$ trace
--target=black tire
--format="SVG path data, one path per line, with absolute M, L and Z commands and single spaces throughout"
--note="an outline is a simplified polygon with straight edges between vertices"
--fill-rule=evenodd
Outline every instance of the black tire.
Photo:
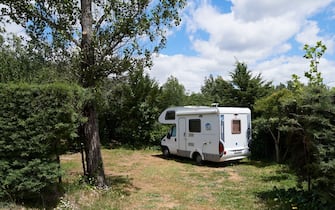
M 166 147 L 162 147 L 162 153 L 165 158 L 166 156 L 166 158 L 170 156 L 170 153 L 168 148 Z
M 197 165 L 202 165 L 203 163 L 202 156 L 198 153 L 197 152 L 194 156 L 194 159 Z

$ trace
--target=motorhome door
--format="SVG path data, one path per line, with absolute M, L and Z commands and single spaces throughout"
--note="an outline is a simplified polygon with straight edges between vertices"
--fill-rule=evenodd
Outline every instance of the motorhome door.
M 186 136 L 186 119 L 184 118 L 180 118 L 178 121 L 178 143 L 179 141 L 178 149 L 184 151 L 186 150 L 186 139 L 187 141 Z

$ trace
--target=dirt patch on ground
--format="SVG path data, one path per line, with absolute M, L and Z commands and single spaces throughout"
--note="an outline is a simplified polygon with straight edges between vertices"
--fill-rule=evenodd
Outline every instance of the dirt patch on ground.
M 231 181 L 235 182 L 239 182 L 243 181 L 243 179 L 234 169 L 230 168 L 226 168 L 225 170 L 229 175 L 228 179 Z

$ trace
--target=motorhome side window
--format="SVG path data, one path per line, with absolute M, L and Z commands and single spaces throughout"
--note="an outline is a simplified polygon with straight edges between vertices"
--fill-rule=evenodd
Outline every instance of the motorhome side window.
M 189 122 L 189 132 L 201 132 L 201 120 L 199 119 L 190 119 Z
M 169 111 L 167 111 L 165 116 L 165 120 L 175 120 L 175 111 L 173 110 Z
M 171 137 L 176 137 L 176 126 L 173 126 L 171 129 Z
M 239 120 L 232 120 L 232 134 L 240 134 L 241 132 L 241 121 Z

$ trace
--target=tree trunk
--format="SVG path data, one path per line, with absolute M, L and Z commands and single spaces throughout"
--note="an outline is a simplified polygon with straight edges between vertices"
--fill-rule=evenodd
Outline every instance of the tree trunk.
M 276 162 L 279 163 L 280 161 L 280 153 L 279 144 L 276 140 L 275 142 L 275 146 L 276 158 Z
M 276 162 L 279 163 L 280 161 L 280 150 L 279 146 L 280 138 L 280 131 L 278 131 L 277 136 L 276 138 L 275 136 L 270 128 L 268 128 L 269 131 L 274 141 L 276 156 Z
M 86 163 L 86 171 L 88 178 L 93 179 L 94 183 L 98 186 L 102 187 L 106 185 L 106 183 L 103 164 L 100 145 L 99 129 L 98 125 L 97 114 L 95 108 L 92 104 L 88 104 L 85 109 L 85 115 L 88 119 L 87 123 L 84 126 L 84 131 L 86 139 L 85 144 L 85 149 L 86 157 L 85 155 Z
M 80 150 L 81 154 L 82 166 L 84 175 L 87 176 L 86 168 L 86 164 L 84 152 L 85 148 L 83 142 L 85 141 L 81 141 L 80 144 Z M 84 139 L 86 138 L 82 138 L 80 139 Z M 81 133 L 84 134 L 84 132 Z
M 84 109 L 84 114 L 88 120 L 85 124 L 83 129 L 85 138 L 85 147 L 86 171 L 88 178 L 93 179 L 94 183 L 99 186 L 104 186 L 106 183 L 101 152 L 100 147 L 100 140 L 99 133 L 98 120 L 94 102 L 89 102 Z M 93 33 L 92 0 L 81 0 L 81 23 L 82 29 L 81 52 L 81 82 L 83 87 L 88 88 L 95 88 L 96 83 L 94 73 L 95 57 L 94 53 L 93 38 Z
M 81 20 L 82 31 L 81 50 L 81 64 L 80 81 L 85 88 L 94 88 L 96 84 L 96 76 L 94 71 L 95 59 L 94 49 L 93 42 L 93 28 L 92 5 L 92 0 L 81 0 L 81 10 L 82 15 Z

